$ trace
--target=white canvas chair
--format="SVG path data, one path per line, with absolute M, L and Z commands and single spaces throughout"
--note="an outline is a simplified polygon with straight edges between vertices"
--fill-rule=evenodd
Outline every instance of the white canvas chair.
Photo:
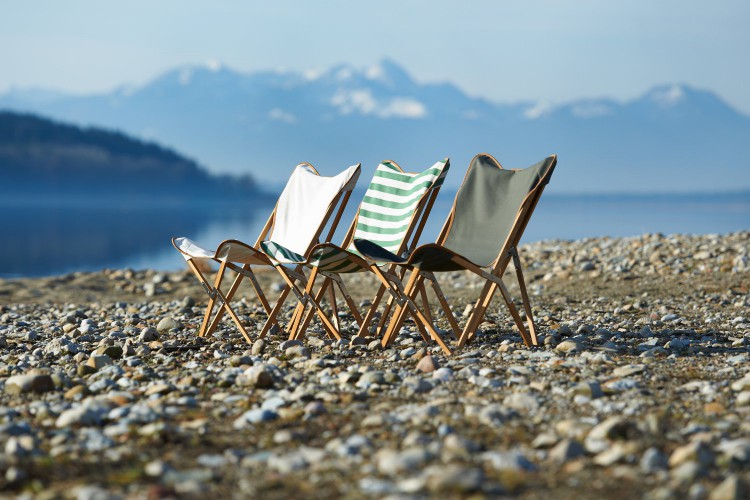
M 275 306 L 271 308 L 252 270 L 252 266 L 274 267 L 274 263 L 260 248 L 261 242 L 270 241 L 306 256 L 313 246 L 320 242 L 320 236 L 334 213 L 330 228 L 323 242 L 328 242 L 332 237 L 361 171 L 359 163 L 332 177 L 321 176 L 310 163 L 302 163 L 295 168 L 257 240 L 252 246 L 237 240 L 225 240 L 214 250 L 206 249 L 185 237 L 172 238 L 173 245 L 181 254 L 208 294 L 209 300 L 199 334 L 203 336 L 209 335 L 216 329 L 224 313 L 228 313 L 246 340 L 252 342 L 251 337 L 230 304 L 243 278 L 248 277 L 262 306 L 269 317 L 261 330 L 260 337 L 264 336 L 275 322 L 275 318 L 291 290 L 288 284 L 281 292 Z M 220 266 L 214 281 L 210 282 L 195 263 L 200 260 L 217 262 Z M 227 268 L 238 273 L 227 292 L 220 289 Z M 293 266 L 298 273 L 303 268 L 296 263 L 286 262 Z M 215 315 L 213 311 L 217 303 L 219 307 Z

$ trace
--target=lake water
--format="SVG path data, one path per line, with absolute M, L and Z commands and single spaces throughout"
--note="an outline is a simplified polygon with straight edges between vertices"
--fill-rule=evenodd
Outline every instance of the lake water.
M 217 203 L 194 207 L 176 205 L 139 207 L 122 204 L 111 206 L 78 206 L 0 205 L 0 277 L 42 276 L 114 268 L 174 270 L 184 266 L 184 261 L 170 243 L 171 236 L 186 236 L 210 248 L 224 239 L 239 239 L 253 244 L 272 209 L 273 205 L 225 205 Z M 629 236 L 647 233 L 724 233 L 750 229 L 750 194 L 686 196 L 570 196 L 544 194 L 522 240 L 528 242 L 549 239 L 574 239 L 597 236 Z M 435 205 L 421 241 L 434 241 L 452 205 L 454 193 L 443 191 Z M 356 204 L 351 202 L 333 241 L 340 242 L 356 210 Z M 362 197 L 355 192 L 351 199 L 356 200 Z

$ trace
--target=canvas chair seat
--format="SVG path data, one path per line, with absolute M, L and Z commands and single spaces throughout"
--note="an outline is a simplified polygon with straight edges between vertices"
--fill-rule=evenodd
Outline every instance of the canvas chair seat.
M 263 266 L 272 267 L 278 263 L 294 265 L 293 261 L 280 255 L 278 261 L 273 261 L 260 248 L 260 243 L 267 239 L 282 248 L 289 248 L 296 260 L 299 255 L 305 255 L 320 238 L 322 231 L 337 210 L 324 241 L 330 241 L 360 173 L 360 164 L 354 165 L 332 177 L 320 176 L 313 166 L 304 162 L 295 168 L 279 198 L 274 209 L 256 243 L 252 245 L 233 239 L 222 241 L 215 250 L 210 250 L 185 237 L 173 238 L 172 243 L 185 259 L 188 265 L 204 287 L 210 298 L 199 334 L 204 336 L 214 331 L 225 312 L 229 314 L 247 341 L 252 341 L 230 303 L 243 277 L 249 278 L 261 304 L 268 314 L 268 318 L 259 335 L 264 336 L 275 322 L 276 313 L 282 306 L 291 289 L 287 287 L 283 289 L 273 309 L 269 304 L 252 270 L 252 266 Z M 215 261 L 221 265 L 213 283 L 209 282 L 195 263 L 197 261 Z M 227 269 L 235 271 L 237 275 L 228 291 L 221 291 L 222 280 Z M 220 308 L 212 318 L 214 308 L 218 304 Z
M 216 250 L 209 250 L 202 247 L 188 238 L 183 237 L 181 238 L 175 238 L 175 246 L 183 255 L 186 260 L 191 259 L 200 259 L 211 260 L 219 262 L 226 261 L 240 264 L 255 265 L 273 265 L 266 254 L 238 240 L 226 240 L 219 245 Z

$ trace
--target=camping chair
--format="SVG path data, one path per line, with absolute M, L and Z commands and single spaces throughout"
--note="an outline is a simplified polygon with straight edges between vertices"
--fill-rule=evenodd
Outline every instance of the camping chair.
M 406 259 L 390 258 L 413 271 L 404 289 L 405 299 L 413 301 L 419 293 L 424 301 L 426 297 L 424 281 L 429 280 L 461 348 L 473 337 L 496 290 L 500 289 L 502 296 L 525 343 L 529 347 L 538 345 L 536 330 L 517 248 L 520 239 L 542 193 L 552 174 L 557 162 L 555 155 L 523 170 L 505 170 L 494 157 L 487 154 L 479 154 L 472 160 L 463 182 L 457 193 L 453 207 L 436 243 L 420 246 Z M 433 273 L 466 270 L 484 278 L 486 282 L 469 318 L 461 331 Z M 502 279 L 503 274 L 512 259 L 515 268 L 528 325 L 528 333 Z M 405 318 L 405 306 L 398 305 L 381 341 L 384 347 L 393 342 Z M 354 245 L 365 256 L 383 253 L 369 242 L 355 240 Z M 431 319 L 427 310 L 423 315 Z
M 260 247 L 279 262 L 286 260 L 298 263 L 310 268 L 310 275 L 304 290 L 297 289 L 296 294 L 300 300 L 288 330 L 291 339 L 302 337 L 316 311 L 328 335 L 337 339 L 341 338 L 334 283 L 338 288 L 351 312 L 360 327 L 358 335 L 363 336 L 369 331 L 369 326 L 386 290 L 395 288 L 388 284 L 390 279 L 399 282 L 403 275 L 393 276 L 396 266 L 389 262 L 387 270 L 380 269 L 374 260 L 365 260 L 352 245 L 355 238 L 364 238 L 376 242 L 378 246 L 398 255 L 406 254 L 415 248 L 429 213 L 449 168 L 449 161 L 447 157 L 421 173 L 406 173 L 393 161 L 384 161 L 379 165 L 351 226 L 341 246 L 330 243 L 317 244 L 311 251 L 308 258 L 293 255 L 286 249 L 280 248 L 276 242 L 263 242 Z M 340 275 L 358 272 L 374 272 L 381 283 L 365 319 L 361 317 Z M 327 317 L 320 306 L 320 302 L 327 290 L 329 292 L 333 321 Z M 295 278 L 302 279 L 293 275 L 287 267 L 277 265 L 277 269 L 290 287 Z M 381 317 L 381 326 L 387 317 L 392 301 L 399 293 L 397 289 L 391 293 L 385 312 Z M 322 275 L 323 279 L 317 292 L 313 297 L 313 286 L 318 275 Z M 307 304 L 313 307 L 305 314 Z
M 200 337 L 210 335 L 217 327 L 224 313 L 228 313 L 246 340 L 252 342 L 251 338 L 230 303 L 244 277 L 249 278 L 253 288 L 268 318 L 260 333 L 261 339 L 275 323 L 276 314 L 283 304 L 290 291 L 288 285 L 282 289 L 275 306 L 271 308 L 250 266 L 275 266 L 268 256 L 258 248 L 264 240 L 273 241 L 306 255 L 318 241 L 332 214 L 336 212 L 325 240 L 330 241 L 360 174 L 360 164 L 355 165 L 332 177 L 321 176 L 310 163 L 301 163 L 295 168 L 254 246 L 235 240 L 224 240 L 215 251 L 206 250 L 187 238 L 173 238 L 172 243 L 183 256 L 209 296 L 209 301 L 199 333 Z M 209 282 L 195 262 L 200 260 L 218 262 L 220 266 L 214 282 Z M 224 292 L 220 288 L 226 269 L 230 269 L 237 274 L 228 291 Z M 219 308 L 212 320 L 213 311 L 218 302 Z M 297 265 L 297 270 L 301 272 L 301 266 Z

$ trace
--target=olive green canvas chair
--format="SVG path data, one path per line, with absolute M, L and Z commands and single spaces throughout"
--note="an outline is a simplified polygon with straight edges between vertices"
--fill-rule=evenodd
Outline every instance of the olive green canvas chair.
M 479 154 L 472 160 L 463 182 L 458 191 L 451 211 L 436 243 L 418 247 L 405 259 L 391 258 L 412 271 L 403 294 L 412 301 L 419 295 L 426 299 L 425 280 L 431 283 L 460 348 L 473 337 L 495 293 L 498 289 L 527 347 L 538 345 L 537 335 L 517 247 L 538 201 L 556 166 L 557 160 L 555 154 L 526 169 L 505 170 L 494 157 L 487 154 Z M 440 288 L 434 273 L 461 271 L 471 272 L 487 280 L 462 331 Z M 501 278 L 512 259 L 515 268 L 528 326 L 527 330 Z M 382 341 L 384 347 L 393 342 L 405 318 L 406 309 L 400 305 L 395 310 Z M 367 242 L 355 241 L 356 248 L 365 256 L 383 252 Z M 422 315 L 432 320 L 428 309 Z
M 273 325 L 278 311 L 283 305 L 291 289 L 288 285 L 282 289 L 275 305 L 271 307 L 253 272 L 253 266 L 273 268 L 276 264 L 259 247 L 265 241 L 272 241 L 305 255 L 319 242 L 322 233 L 330 221 L 330 227 L 323 241 L 330 241 L 361 171 L 359 163 L 332 177 L 321 176 L 310 163 L 302 163 L 295 168 L 257 240 L 252 246 L 237 240 L 226 240 L 219 244 L 216 250 L 209 250 L 184 237 L 172 239 L 173 245 L 181 254 L 208 294 L 209 300 L 199 334 L 203 337 L 214 332 L 224 314 L 228 313 L 246 340 L 252 342 L 250 335 L 230 303 L 244 278 L 248 278 L 268 318 L 258 335 L 263 338 Z M 213 282 L 209 281 L 201 270 L 200 261 L 216 261 L 220 266 Z M 227 290 L 220 289 L 227 269 L 235 272 L 236 276 Z M 302 266 L 284 261 L 285 265 L 295 266 L 297 271 L 301 271 Z
M 396 255 L 406 255 L 415 248 L 429 213 L 449 168 L 448 158 L 419 173 L 404 172 L 399 165 L 391 161 L 384 161 L 378 167 L 342 245 L 324 243 L 314 246 L 307 258 L 295 255 L 274 242 L 263 242 L 260 247 L 280 263 L 285 260 L 301 264 L 310 269 L 310 275 L 304 290 L 298 289 L 295 293 L 300 301 L 289 329 L 290 338 L 301 338 L 307 329 L 314 313 L 317 313 L 326 331 L 331 337 L 341 339 L 341 334 L 336 303 L 336 287 L 340 291 L 353 317 L 359 325 L 359 335 L 366 334 L 387 289 L 391 293 L 381 320 L 381 324 L 387 317 L 394 300 L 401 300 L 401 292 L 393 283 L 400 283 L 404 270 L 399 274 L 393 274 L 398 268 L 391 262 L 386 262 L 385 268 L 381 268 L 377 259 L 364 258 L 353 245 L 354 239 L 366 239 Z M 380 286 L 366 315 L 362 317 L 347 290 L 340 275 L 360 272 L 373 272 L 380 281 Z M 290 287 L 295 280 L 302 282 L 303 278 L 295 275 L 286 267 L 277 264 L 278 271 Z M 323 312 L 320 302 L 328 290 L 331 310 L 330 318 Z M 314 292 L 315 281 L 319 276 L 323 276 L 319 288 Z M 307 312 L 306 305 L 312 305 L 311 309 Z

